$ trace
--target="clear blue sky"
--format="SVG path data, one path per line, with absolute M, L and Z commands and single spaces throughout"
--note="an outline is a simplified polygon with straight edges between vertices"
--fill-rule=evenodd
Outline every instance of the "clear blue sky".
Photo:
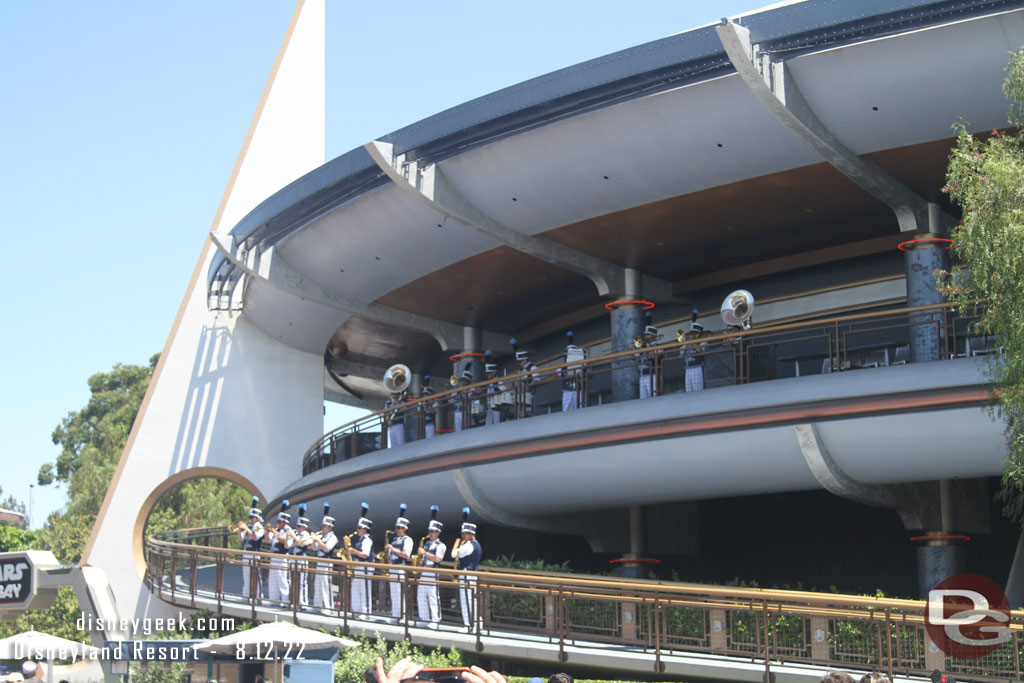
M 294 7 L 293 0 L 186 0 L 170 3 L 105 0 L 93 2 L 0 2 L 0 130 L 3 136 L 0 170 L 0 224 L 6 256 L 0 278 L 6 297 L 0 348 L 5 364 L 3 375 L 0 488 L 26 502 L 40 465 L 57 457 L 49 435 L 64 416 L 87 403 L 87 377 L 119 363 L 142 364 L 161 350 L 247 130 Z M 327 0 L 327 159 L 391 131 L 478 96 L 566 66 L 767 5 L 755 0 L 634 2 L 426 2 L 358 3 Z M 65 491 L 52 486 L 35 490 L 35 526 L 65 502 Z

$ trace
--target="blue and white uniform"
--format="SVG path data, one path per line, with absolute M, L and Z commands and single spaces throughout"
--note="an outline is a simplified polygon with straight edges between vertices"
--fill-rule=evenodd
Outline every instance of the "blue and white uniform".
M 476 612 L 477 586 L 477 577 L 473 575 L 462 575 L 459 579 L 459 593 L 463 624 L 471 629 L 477 625 L 479 616 Z M 482 557 L 482 547 L 475 537 L 461 543 L 457 548 L 453 547 L 452 558 L 458 558 L 460 570 L 471 572 L 477 571 Z M 474 529 L 471 533 L 475 534 L 475 524 Z
M 392 393 L 390 399 L 385 402 L 384 409 L 399 407 L 388 416 L 388 447 L 392 448 L 406 443 L 406 437 L 404 419 L 404 410 L 400 408 L 404 401 L 401 394 Z
M 441 619 L 438 584 L 438 573 L 425 571 L 420 573 L 417 591 L 417 598 L 419 619 L 427 623 L 428 627 L 435 628 Z M 446 545 L 437 538 L 426 540 L 423 546 L 423 551 L 438 558 L 438 560 L 431 559 L 425 554 L 421 554 L 421 563 L 423 567 L 431 568 L 438 567 L 446 551 Z M 436 523 L 436 529 L 439 533 L 441 529 L 440 523 Z
M 353 614 L 371 614 L 371 603 L 370 580 L 366 578 L 358 578 L 372 575 L 372 568 L 367 566 L 356 566 L 354 570 L 354 576 L 351 589 L 351 610 Z M 365 558 L 353 555 L 352 560 L 360 562 L 373 562 L 373 540 L 368 532 L 355 540 L 352 545 L 353 549 L 365 554 Z
M 309 604 L 308 595 L 308 581 L 307 570 L 309 563 L 304 559 L 298 559 L 306 557 L 308 545 L 310 541 L 310 534 L 308 530 L 308 521 L 300 517 L 297 527 L 299 530 L 294 532 L 293 545 L 288 553 L 296 558 L 292 560 L 292 566 L 298 569 L 299 582 L 298 593 L 298 601 L 300 605 L 305 606 Z
M 685 360 L 685 388 L 687 392 L 704 390 L 704 369 L 705 361 L 703 355 L 697 355 L 706 351 L 707 345 L 706 341 L 699 344 L 692 344 L 682 347 L 681 354 Z
M 424 405 L 423 409 L 424 433 L 425 438 L 433 438 L 436 434 L 436 401 L 430 401 Z M 421 398 L 426 398 L 434 393 L 433 389 L 429 385 L 424 384 L 421 394 Z M 428 382 L 430 377 L 426 376 L 423 381 Z
M 284 527 L 280 526 L 275 530 L 269 532 L 271 543 L 270 552 L 276 554 L 270 563 L 271 567 L 268 573 L 268 593 L 267 598 L 271 601 L 290 603 L 290 576 L 287 557 L 295 543 L 290 534 L 291 528 L 286 522 L 291 516 L 283 513 L 279 517 L 279 521 L 285 521 Z
M 312 600 L 314 607 L 327 608 L 333 608 L 332 579 L 330 572 L 332 567 L 329 563 L 317 563 L 318 572 L 314 579 Z M 312 547 L 317 558 L 331 558 L 339 538 L 333 533 L 333 524 L 325 523 L 323 532 L 319 542 L 314 540 Z
M 249 553 L 260 552 L 265 530 L 257 515 L 250 515 L 250 522 L 247 530 L 240 531 L 239 536 L 242 543 L 242 549 L 248 553 L 242 556 L 246 564 L 242 566 L 242 596 L 247 600 L 254 598 L 258 599 L 262 597 L 262 583 L 260 579 L 260 571 L 256 562 L 257 556 Z
M 395 568 L 390 570 L 391 579 L 390 584 L 391 612 L 393 618 L 400 619 L 404 613 L 405 603 L 403 590 L 406 573 L 404 569 Z M 392 548 L 388 548 L 387 560 L 389 564 L 400 566 L 408 565 L 413 551 L 413 539 L 407 535 L 400 536 L 396 533 L 391 542 Z M 406 557 L 397 554 L 395 550 L 401 551 Z

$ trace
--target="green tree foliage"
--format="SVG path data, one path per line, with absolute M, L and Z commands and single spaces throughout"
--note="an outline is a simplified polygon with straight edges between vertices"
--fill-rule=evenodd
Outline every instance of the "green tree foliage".
M 186 482 L 172 489 L 163 495 L 150 515 L 145 532 L 147 536 L 167 530 L 189 528 L 232 525 L 247 518 L 251 502 L 251 496 L 246 490 L 231 482 L 212 478 L 203 478 Z
M 26 516 L 26 507 L 24 503 L 10 495 L 0 501 L 0 508 L 20 513 Z M 27 518 L 23 516 L 22 521 L 11 524 L 20 528 L 27 528 Z M 0 496 L 2 496 L 2 488 L 0 488 Z
M 5 524 L 0 524 L 0 552 L 10 552 L 34 549 L 39 547 L 39 537 L 37 533 L 14 526 Z
M 996 385 L 999 400 L 996 411 L 1006 424 L 1010 455 L 1000 495 L 1006 515 L 1024 523 L 1024 140 L 1020 133 L 994 133 L 985 140 L 968 134 L 964 124 L 958 124 L 958 143 L 951 154 L 947 171 L 947 192 L 963 210 L 963 222 L 953 230 L 953 252 L 963 263 L 938 277 L 944 293 L 964 311 L 976 311 L 981 315 L 975 333 L 994 335 L 999 345 L 1005 349 L 1005 357 L 993 357 L 987 365 L 987 372 Z M 1024 124 L 1024 55 L 1024 51 L 1012 54 L 1003 91 L 1011 101 L 1010 122 L 1014 127 Z
M 69 586 L 63 586 L 58 589 L 58 594 L 53 604 L 46 610 L 30 610 L 18 613 L 14 619 L 0 622 L 0 639 L 30 630 L 34 630 L 79 642 L 89 642 L 89 632 L 77 630 L 76 623 L 82 613 L 73 589 Z
M 453 647 L 449 649 L 423 649 L 413 645 L 407 641 L 391 642 L 387 641 L 378 633 L 374 639 L 363 636 L 343 636 L 339 630 L 336 635 L 361 642 L 360 647 L 342 649 L 335 665 L 335 683 L 364 683 L 366 669 L 376 663 L 376 658 L 381 657 L 384 661 L 386 670 L 401 658 L 409 656 L 416 662 L 428 667 L 444 667 L 467 666 L 476 663 L 475 654 L 463 652 Z

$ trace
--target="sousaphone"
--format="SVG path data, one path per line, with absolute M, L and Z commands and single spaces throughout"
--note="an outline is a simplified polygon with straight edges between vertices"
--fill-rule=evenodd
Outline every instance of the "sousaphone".
M 754 297 L 749 291 L 740 289 L 730 293 L 724 300 L 721 306 L 721 316 L 726 325 L 729 325 L 741 327 L 750 320 L 754 309 Z
M 382 381 L 388 392 L 393 393 L 401 393 L 406 390 L 410 386 L 412 379 L 412 373 L 409 367 L 403 364 L 395 364 L 388 368 L 384 374 Z

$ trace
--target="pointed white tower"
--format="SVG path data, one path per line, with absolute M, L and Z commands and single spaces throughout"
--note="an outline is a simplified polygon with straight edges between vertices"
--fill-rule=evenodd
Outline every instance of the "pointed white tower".
M 105 569 L 122 617 L 150 617 L 178 611 L 152 597 L 144 586 L 143 527 L 154 504 L 163 493 L 178 483 L 201 476 L 217 476 L 236 482 L 265 499 L 298 477 L 299 461 L 305 448 L 322 432 L 323 358 L 288 347 L 267 336 L 236 312 L 208 310 L 207 273 L 216 252 L 207 238 L 83 555 L 83 564 Z M 324 162 L 325 0 L 299 0 L 210 231 L 227 232 L 254 207 L 276 191 Z

